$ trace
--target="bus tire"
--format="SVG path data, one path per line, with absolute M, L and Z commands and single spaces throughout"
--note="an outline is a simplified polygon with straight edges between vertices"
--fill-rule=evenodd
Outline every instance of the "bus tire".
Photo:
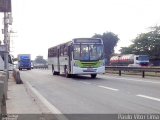
M 60 72 L 56 72 L 56 75 L 60 75 Z
M 59 72 L 53 71 L 52 70 L 53 75 L 59 75 Z
M 91 78 L 96 78 L 97 74 L 91 74 Z
M 53 75 L 57 75 L 57 73 L 58 72 L 54 71 L 54 67 L 52 65 L 52 73 Z

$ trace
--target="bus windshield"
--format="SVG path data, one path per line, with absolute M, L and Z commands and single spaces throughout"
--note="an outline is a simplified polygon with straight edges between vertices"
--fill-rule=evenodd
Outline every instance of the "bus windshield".
M 103 45 L 99 44 L 75 44 L 74 47 L 74 59 L 77 60 L 88 61 L 92 61 L 102 59 L 103 55 Z
M 22 59 L 21 62 L 26 62 L 26 63 L 30 62 L 30 59 Z

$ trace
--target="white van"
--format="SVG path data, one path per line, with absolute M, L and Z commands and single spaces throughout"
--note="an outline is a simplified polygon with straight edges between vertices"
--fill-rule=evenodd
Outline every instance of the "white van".
M 3 71 L 4 69 L 4 52 L 0 52 L 0 71 Z M 8 64 L 9 62 L 8 67 L 9 71 L 12 71 L 14 66 L 13 63 L 12 58 L 13 58 L 9 53 L 8 58 Z

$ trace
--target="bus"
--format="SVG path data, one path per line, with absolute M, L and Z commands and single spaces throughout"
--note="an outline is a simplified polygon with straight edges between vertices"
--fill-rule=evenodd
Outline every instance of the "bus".
M 91 78 L 96 78 L 97 74 L 100 74 L 105 73 L 105 67 L 104 52 L 104 48 L 102 39 L 98 38 L 75 38 L 68 42 L 52 47 L 48 49 L 48 65 L 49 69 L 53 69 L 52 70 L 53 75 L 65 74 L 66 77 L 71 77 L 74 75 L 91 75 Z

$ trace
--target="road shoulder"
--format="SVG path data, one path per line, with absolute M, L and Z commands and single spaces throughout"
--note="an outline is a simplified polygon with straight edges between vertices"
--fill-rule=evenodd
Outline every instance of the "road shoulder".
M 7 114 L 38 114 L 47 113 L 49 114 L 50 112 L 45 106 L 40 103 L 39 102 L 36 98 L 30 91 L 25 84 L 16 84 L 16 83 L 13 78 L 12 76 L 8 81 L 8 98 L 6 102 L 7 106 L 6 105 L 7 109 Z

